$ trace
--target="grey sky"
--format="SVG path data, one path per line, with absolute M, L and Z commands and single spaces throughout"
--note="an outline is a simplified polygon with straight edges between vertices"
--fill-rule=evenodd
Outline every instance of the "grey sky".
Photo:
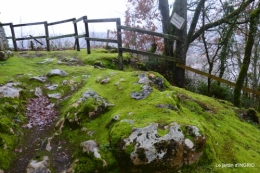
M 124 13 L 126 9 L 126 0 L 0 0 L 0 13 L 0 22 L 5 23 L 11 22 L 14 24 L 27 23 L 47 21 L 48 22 L 53 22 L 73 18 L 79 18 L 86 15 L 89 19 L 112 18 L 121 18 L 122 23 L 124 19 Z M 101 26 L 97 24 L 90 26 L 90 29 L 98 31 L 105 31 L 108 29 L 113 29 L 113 25 L 110 23 L 105 23 Z M 65 30 L 70 33 L 73 27 L 64 25 L 59 27 L 58 26 L 51 29 L 53 31 L 57 34 L 61 33 Z M 42 32 L 41 26 L 26 28 L 24 32 L 29 32 L 30 29 L 35 31 L 36 32 Z M 79 26 L 79 33 L 83 28 L 83 26 Z

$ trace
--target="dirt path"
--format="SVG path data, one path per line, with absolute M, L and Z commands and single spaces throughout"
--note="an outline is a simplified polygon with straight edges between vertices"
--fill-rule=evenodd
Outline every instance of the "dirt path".
M 58 114 L 55 110 L 54 106 L 50 107 L 51 103 L 47 98 L 43 98 L 39 97 L 29 101 L 27 107 L 27 115 L 29 123 L 23 126 L 23 134 L 19 134 L 19 142 L 14 152 L 16 156 L 14 161 L 10 167 L 5 173 L 25 173 L 28 165 L 31 160 L 41 160 L 43 156 L 48 156 L 50 161 L 50 168 L 53 173 L 60 173 L 68 169 L 72 161 L 72 154 L 70 150 L 69 151 L 69 146 L 66 140 L 62 139 L 58 136 L 54 136 L 55 132 L 55 124 L 57 120 Z M 49 151 L 46 150 L 46 146 L 50 137 L 53 137 L 50 141 L 51 150 Z
M 28 165 L 30 160 L 39 160 L 43 156 L 47 155 L 50 159 L 50 166 L 54 173 L 60 173 L 68 169 L 72 161 L 71 152 L 65 140 L 61 140 L 56 137 L 53 138 L 50 143 L 52 148 L 51 151 L 46 151 L 46 147 L 48 140 L 48 138 L 52 136 L 54 131 L 55 131 L 54 126 L 54 122 L 52 125 L 48 126 L 41 130 L 36 127 L 29 129 L 24 129 L 24 139 L 20 141 L 17 148 L 15 150 L 16 158 L 9 169 L 4 173 L 25 173 L 27 165 Z

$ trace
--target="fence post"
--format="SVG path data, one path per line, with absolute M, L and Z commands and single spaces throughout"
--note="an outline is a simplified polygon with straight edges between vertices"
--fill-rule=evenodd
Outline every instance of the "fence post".
M 120 27 L 121 23 L 121 19 L 119 18 L 118 17 L 116 21 L 117 29 L 117 33 L 118 49 L 118 63 L 119 63 L 118 65 L 120 70 L 123 70 L 123 54 L 121 49 L 119 48 L 122 48 L 122 42 L 121 29 Z
M 78 34 L 77 23 L 75 23 L 73 22 L 77 19 L 73 19 L 75 20 L 73 21 L 72 22 L 74 26 L 75 36 L 75 43 L 77 47 L 77 51 L 81 51 L 80 50 L 79 40 L 77 36 L 78 36 Z
M 44 23 L 45 30 L 46 40 L 47 51 L 50 51 L 50 44 L 49 37 L 48 24 L 46 20 Z
M 83 16 L 83 21 L 85 25 L 85 34 L 86 32 L 85 37 L 89 37 L 89 31 L 87 19 L 87 16 Z M 90 41 L 88 40 L 86 40 L 87 48 L 87 53 L 90 54 L 91 53 L 90 50 Z
M 18 51 L 16 40 L 15 34 L 14 30 L 13 23 L 11 23 L 10 26 L 12 37 L 13 44 L 15 52 L 16 51 Z

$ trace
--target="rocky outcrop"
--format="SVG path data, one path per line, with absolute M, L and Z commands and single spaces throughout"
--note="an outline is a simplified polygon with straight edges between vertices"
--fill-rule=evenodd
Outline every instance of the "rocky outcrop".
M 7 83 L 6 85 L 0 86 L 0 98 L 3 97 L 18 98 L 19 98 L 20 94 L 20 91 L 22 91 L 22 89 L 18 87 L 21 84 L 19 83 Z
M 174 122 L 164 128 L 168 129 L 168 133 L 163 136 L 159 136 L 157 129 L 158 129 L 158 124 L 152 123 L 146 127 L 142 128 L 133 128 L 130 136 L 124 139 L 125 144 L 122 149 L 126 151 L 128 147 L 134 146 L 132 151 L 129 156 L 134 166 L 138 166 L 142 165 L 157 168 L 164 167 L 168 168 L 172 170 L 176 170 L 180 168 L 185 164 L 191 164 L 198 160 L 201 155 L 205 145 L 206 141 L 206 137 L 200 134 L 198 128 L 194 126 L 182 126 Z M 185 137 L 189 135 L 189 138 Z
M 153 90 L 153 88 L 148 84 L 151 82 L 146 74 L 141 74 L 137 77 L 139 78 L 138 83 L 139 84 L 143 84 L 142 89 L 140 92 L 133 92 L 129 95 L 133 98 L 137 100 L 143 99 L 147 97 Z
M 13 56 L 13 53 L 10 51 L 0 51 L 0 61 L 5 61 L 9 58 Z
M 49 165 L 49 160 L 48 156 L 44 156 L 42 161 L 39 162 L 35 160 L 32 160 L 27 167 L 26 172 L 27 173 L 50 173 L 52 172 L 48 169 Z
M 114 106 L 115 105 L 108 102 L 103 98 L 96 93 L 95 91 L 89 90 L 83 93 L 81 98 L 79 98 L 77 102 L 73 104 L 73 107 L 77 107 L 81 104 L 85 104 L 87 100 L 93 99 L 94 101 L 95 108 L 93 109 L 94 108 L 90 109 L 91 105 L 88 106 L 90 106 L 88 112 L 89 117 L 90 119 L 94 119 L 98 117 L 99 115 L 103 113 L 110 107 Z
M 80 145 L 82 148 L 83 146 L 83 152 L 88 152 L 89 154 L 89 152 L 93 153 L 96 158 L 101 158 L 101 156 L 99 152 L 98 151 L 98 145 L 95 141 L 91 140 L 87 140 L 89 141 L 82 142 Z
M 99 152 L 98 144 L 93 140 L 89 140 L 84 142 L 83 141 L 80 145 L 82 148 L 83 146 L 83 152 L 92 153 L 93 153 L 94 157 L 98 159 L 102 159 L 103 163 L 103 166 L 106 166 L 107 164 L 105 160 L 101 158 L 101 156 Z
M 63 76 L 61 77 L 67 76 L 67 73 L 65 71 L 58 69 L 53 69 L 55 70 L 51 70 L 47 75 L 48 77 L 55 76 Z
M 148 75 L 144 73 L 138 75 L 138 79 L 139 79 L 137 84 L 141 84 L 142 86 L 141 85 L 142 90 L 137 92 L 133 92 L 129 95 L 133 98 L 137 100 L 140 100 L 146 98 L 153 90 L 152 86 L 153 86 L 157 89 L 161 91 L 162 91 L 166 88 L 165 86 L 164 79 L 156 76 L 154 74 L 150 73 Z

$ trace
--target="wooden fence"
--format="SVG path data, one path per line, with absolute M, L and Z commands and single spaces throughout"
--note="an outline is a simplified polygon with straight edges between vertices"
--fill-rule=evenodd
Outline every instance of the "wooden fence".
M 46 39 L 46 43 L 47 51 L 50 51 L 50 40 L 58 39 L 68 37 L 75 37 L 75 46 L 77 47 L 77 51 L 80 51 L 79 38 L 85 38 L 87 47 L 87 53 L 89 54 L 91 53 L 90 46 L 90 41 L 97 41 L 111 43 L 116 43 L 118 47 L 118 66 L 120 70 L 123 70 L 123 52 L 128 52 L 145 55 L 151 57 L 159 58 L 165 60 L 175 62 L 176 66 L 183 69 L 194 72 L 199 74 L 226 84 L 230 86 L 235 86 L 235 83 L 231 82 L 215 76 L 192 68 L 184 65 L 177 59 L 173 57 L 165 56 L 147 52 L 130 49 L 122 47 L 122 34 L 121 30 L 125 30 L 130 31 L 142 33 L 163 38 L 174 40 L 182 41 L 181 39 L 175 36 L 156 32 L 144 30 L 143 29 L 124 26 L 122 26 L 120 18 L 96 19 L 88 19 L 86 15 L 82 17 L 77 19 L 74 18 L 55 22 L 49 23 L 47 21 L 41 22 L 22 24 L 13 25 L 13 23 L 8 23 L 0 24 L 0 26 L 10 26 L 12 36 L 6 39 L 12 39 L 15 51 L 18 50 L 16 41 L 23 40 L 35 39 L 44 38 Z M 115 22 L 117 31 L 117 40 L 89 37 L 89 30 L 88 23 L 102 23 L 105 22 Z M 31 25 L 44 25 L 45 32 L 45 36 L 36 36 L 32 37 L 32 36 L 24 38 L 16 38 L 14 30 L 15 27 L 30 26 Z M 72 22 L 74 29 L 74 33 L 58 36 L 53 37 L 49 37 L 49 33 L 48 26 L 60 24 L 68 22 Z M 85 34 L 78 35 L 77 23 L 81 21 L 85 22 L 84 23 L 85 29 Z M 246 87 L 241 88 L 250 93 L 259 95 L 260 97 L 260 92 Z

